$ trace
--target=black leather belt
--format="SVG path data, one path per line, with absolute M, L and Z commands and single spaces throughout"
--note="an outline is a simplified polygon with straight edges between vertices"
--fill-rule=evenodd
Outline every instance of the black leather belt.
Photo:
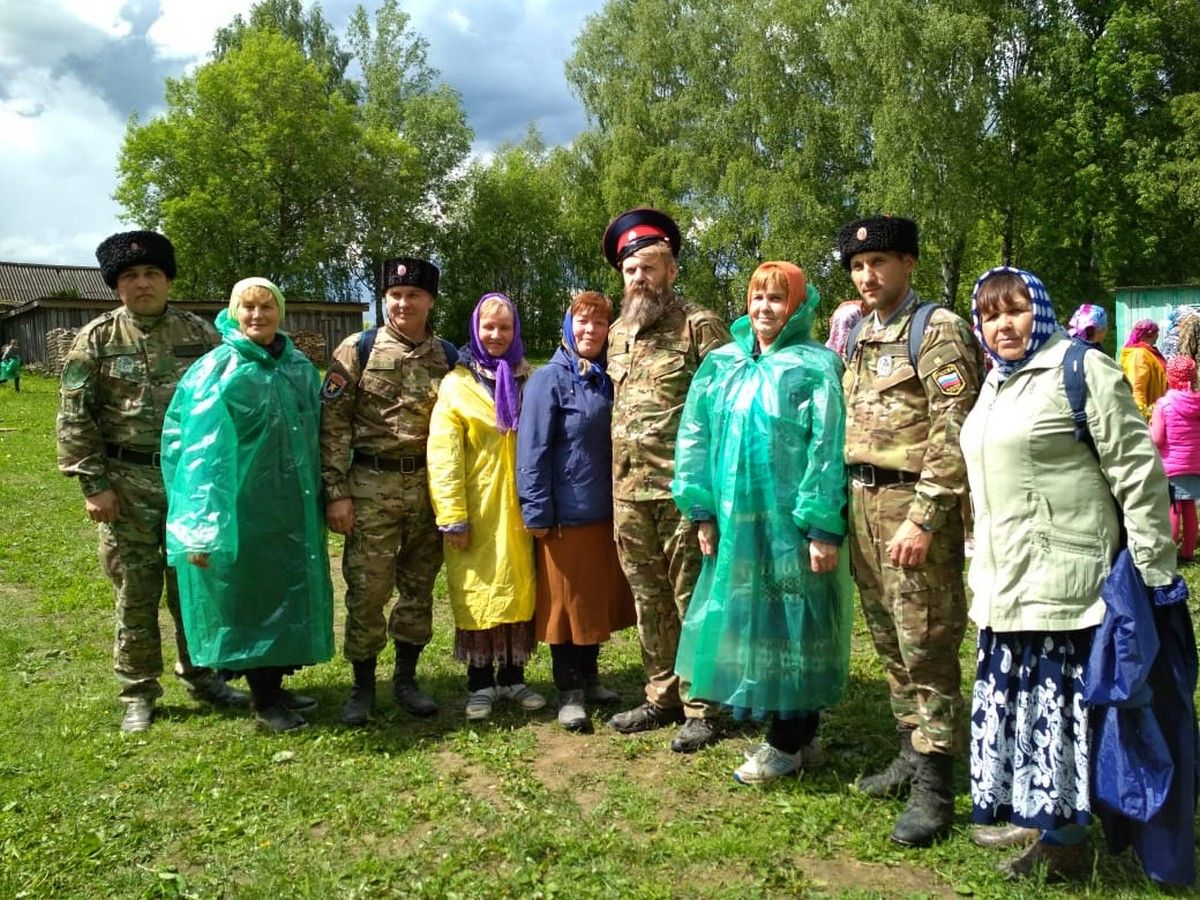
M 357 451 L 353 455 L 353 464 L 365 466 L 375 470 L 399 472 L 406 474 L 412 474 L 426 466 L 426 455 L 418 454 L 400 457 L 382 457 Z
M 154 467 L 161 467 L 161 455 L 157 452 L 148 452 L 124 447 L 111 443 L 105 443 L 105 453 L 107 457 L 125 462 Z
M 921 479 L 919 474 L 898 470 L 884 469 L 867 463 L 849 464 L 848 469 L 851 479 L 861 485 L 868 487 L 876 487 L 903 484 L 916 483 Z

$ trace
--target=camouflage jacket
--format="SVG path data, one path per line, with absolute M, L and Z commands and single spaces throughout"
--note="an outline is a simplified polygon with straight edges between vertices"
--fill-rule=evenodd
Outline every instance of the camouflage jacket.
M 199 317 L 168 305 L 165 312 L 159 317 L 139 316 L 122 306 L 89 322 L 77 333 L 61 375 L 60 406 L 57 421 L 57 457 L 59 469 L 68 476 L 78 477 L 85 495 L 90 496 L 110 488 L 105 443 L 149 453 L 158 453 L 164 416 L 181 377 L 194 361 L 221 342 L 214 327 Z
M 941 526 L 948 510 L 961 503 L 967 485 L 964 459 L 959 443 L 960 430 L 979 393 L 983 371 L 981 348 L 965 322 L 951 311 L 938 308 L 930 318 L 914 370 L 908 358 L 907 335 L 918 297 L 911 290 L 899 312 L 887 323 L 876 330 L 873 313 L 860 334 L 854 358 L 848 360 L 843 382 L 847 416 L 845 455 L 847 464 L 863 463 L 920 475 L 907 518 L 931 531 Z
M 613 497 L 630 501 L 672 499 L 670 484 L 674 474 L 674 452 L 676 435 L 691 380 L 705 354 L 729 342 L 730 331 L 714 312 L 694 304 L 676 302 L 655 322 L 639 332 L 622 318 L 615 322 L 609 334 L 607 371 L 615 387 L 612 411 Z
M 400 339 L 390 327 L 379 328 L 376 341 L 364 368 L 359 367 L 358 333 L 347 338 L 335 350 L 321 393 L 322 409 L 320 435 L 322 470 L 326 503 L 349 496 L 347 480 L 353 450 L 385 458 L 425 454 L 430 419 L 441 381 L 449 369 L 445 348 L 433 333 L 413 348 Z

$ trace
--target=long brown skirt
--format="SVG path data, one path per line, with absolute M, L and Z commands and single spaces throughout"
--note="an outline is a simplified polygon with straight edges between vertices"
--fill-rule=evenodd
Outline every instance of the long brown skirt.
M 545 537 L 535 542 L 537 571 L 536 636 L 539 641 L 550 643 L 599 644 L 607 640 L 611 633 L 636 624 L 636 614 L 630 588 L 619 564 L 611 520 L 575 527 L 552 528 Z

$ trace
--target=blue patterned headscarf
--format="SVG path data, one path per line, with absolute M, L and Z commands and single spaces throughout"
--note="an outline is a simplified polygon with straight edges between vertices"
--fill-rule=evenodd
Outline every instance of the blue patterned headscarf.
M 985 351 L 993 362 L 1002 382 L 1023 366 L 1052 335 L 1061 330 L 1056 318 L 1051 300 L 1042 281 L 1031 273 L 1009 266 L 999 266 L 987 271 L 976 281 L 972 293 L 972 316 L 975 333 Z M 981 315 L 976 301 L 982 284 L 992 277 L 1003 273 L 1010 273 L 1020 278 L 1029 293 L 1033 312 L 1033 329 L 1025 349 L 1025 354 L 1020 360 L 1010 361 L 1001 358 L 989 347 L 983 337 Z

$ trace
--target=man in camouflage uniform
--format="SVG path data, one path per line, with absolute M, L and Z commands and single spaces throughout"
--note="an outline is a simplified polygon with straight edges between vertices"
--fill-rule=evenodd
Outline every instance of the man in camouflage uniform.
M 395 643 L 394 698 L 413 715 L 431 716 L 439 710 L 434 700 L 416 685 L 417 658 L 432 636 L 432 585 L 443 560 L 442 537 L 435 523 L 428 492 L 425 456 L 430 420 L 440 382 L 458 356 L 450 345 L 434 335 L 428 324 L 438 287 L 439 269 L 427 260 L 397 257 L 383 263 L 382 283 L 387 321 L 383 327 L 347 338 L 334 353 L 322 390 L 321 452 L 329 528 L 346 536 L 342 568 L 347 587 L 344 653 L 353 666 L 354 685 L 342 713 L 346 724 L 365 725 L 375 701 L 376 659 L 391 635 Z M 385 626 L 384 609 L 395 588 L 399 595 Z
M 953 818 L 952 759 L 961 752 L 966 732 L 958 654 L 966 623 L 962 509 L 966 486 L 965 464 L 959 446 L 959 429 L 979 393 L 983 358 L 966 322 L 948 310 L 936 308 L 928 320 L 914 368 L 909 359 L 909 331 L 920 300 L 909 284 L 918 254 L 917 226 L 911 220 L 878 216 L 854 222 L 842 228 L 837 242 L 841 258 L 868 310 L 843 379 L 848 421 L 845 450 L 850 478 L 851 562 L 873 641 L 886 666 L 893 714 L 898 724 L 900 752 L 883 773 L 859 779 L 859 789 L 872 796 L 887 796 L 912 787 L 908 806 L 893 828 L 892 839 L 906 845 L 925 846 L 948 831 Z
M 684 721 L 671 745 L 676 752 L 692 752 L 716 740 L 716 709 L 700 701 L 683 701 L 686 688 L 673 670 L 681 626 L 701 566 L 695 526 L 675 507 L 671 492 L 676 434 L 691 379 L 705 354 L 731 340 L 728 329 L 713 312 L 681 300 L 674 292 L 680 237 L 675 221 L 657 209 L 632 209 L 616 217 L 605 232 L 603 247 L 607 260 L 622 273 L 625 289 L 621 315 L 610 330 L 607 369 L 614 386 L 612 425 L 614 480 L 614 528 L 620 562 L 634 594 L 647 685 L 645 703 L 611 718 L 609 726 L 622 733 L 640 732 Z
M 102 566 L 116 589 L 116 632 L 114 666 L 125 705 L 122 732 L 142 732 L 149 728 L 161 689 L 162 655 L 157 612 L 165 582 L 168 608 L 175 624 L 178 661 L 174 670 L 194 696 L 219 704 L 246 704 L 246 695 L 232 690 L 210 670 L 192 666 L 179 611 L 179 597 L 175 574 L 165 563 L 166 496 L 158 462 L 163 418 L 181 376 L 196 359 L 220 342 L 215 329 L 202 319 L 167 305 L 166 298 L 176 271 L 173 247 L 165 237 L 153 232 L 137 231 L 112 235 L 95 251 L 107 284 L 115 289 L 123 305 L 85 324 L 76 337 L 63 370 L 57 428 L 59 470 L 80 480 L 88 516 L 100 526 L 99 554 Z

